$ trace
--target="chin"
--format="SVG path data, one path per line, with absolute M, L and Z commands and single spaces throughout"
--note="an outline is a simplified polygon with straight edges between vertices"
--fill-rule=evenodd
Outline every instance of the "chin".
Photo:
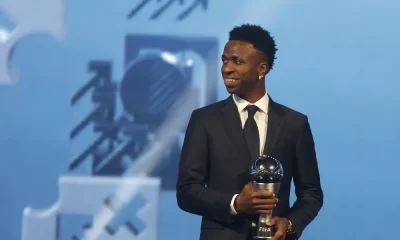
M 226 88 L 227 92 L 231 94 L 238 94 L 239 90 L 238 92 L 238 89 L 232 88 Z

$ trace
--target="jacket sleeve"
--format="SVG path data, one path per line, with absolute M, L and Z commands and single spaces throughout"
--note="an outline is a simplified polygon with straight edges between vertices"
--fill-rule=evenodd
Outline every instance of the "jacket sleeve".
M 228 224 L 233 220 L 233 216 L 230 213 L 230 203 L 234 195 L 230 194 L 222 193 L 206 187 L 208 176 L 209 154 L 207 135 L 198 110 L 194 110 L 189 121 L 182 149 L 180 162 L 179 165 L 179 172 L 177 184 L 177 201 L 178 205 L 182 210 L 205 217 L 219 221 L 219 222 Z
M 307 116 L 305 116 L 303 123 L 300 129 L 296 147 L 296 154 L 293 178 L 297 199 L 294 203 L 289 213 L 288 217 L 291 221 L 297 233 L 301 235 L 306 226 L 317 216 L 323 204 L 323 193 L 320 182 L 320 178 L 314 142 Z

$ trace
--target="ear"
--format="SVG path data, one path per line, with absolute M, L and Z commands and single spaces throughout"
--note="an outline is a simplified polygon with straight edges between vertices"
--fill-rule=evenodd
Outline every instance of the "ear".
M 269 69 L 269 66 L 267 62 L 265 60 L 263 63 L 262 61 L 259 65 L 258 70 L 258 75 L 261 76 L 261 75 L 264 76 L 266 75 Z

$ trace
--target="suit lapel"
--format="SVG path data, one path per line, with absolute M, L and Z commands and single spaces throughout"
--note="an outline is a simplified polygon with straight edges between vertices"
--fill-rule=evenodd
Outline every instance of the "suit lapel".
M 272 151 L 275 145 L 280 133 L 282 127 L 284 123 L 284 122 L 280 116 L 281 112 L 278 105 L 270 98 L 269 104 L 268 117 L 267 135 L 266 142 L 264 150 L 264 154 L 267 155 L 271 154 Z
M 235 148 L 238 152 L 241 158 L 245 159 L 251 163 L 250 154 L 248 150 L 246 141 L 243 133 L 242 126 L 239 113 L 232 97 L 232 96 L 226 99 L 226 103 L 222 110 L 222 123 L 225 129 L 227 134 L 234 145 Z

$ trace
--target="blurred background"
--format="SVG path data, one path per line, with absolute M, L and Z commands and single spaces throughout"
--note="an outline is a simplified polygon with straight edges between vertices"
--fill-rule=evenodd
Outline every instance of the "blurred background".
M 0 0 L 0 240 L 81 240 L 89 230 L 97 231 L 97 239 L 151 239 L 170 240 L 199 239 L 200 217 L 181 211 L 176 204 L 175 187 L 180 150 L 188 118 L 192 110 L 228 97 L 220 73 L 220 58 L 230 30 L 235 26 L 245 23 L 258 24 L 270 31 L 276 41 L 278 49 L 275 67 L 266 77 L 268 92 L 274 100 L 308 115 L 315 139 L 325 203 L 319 215 L 307 228 L 302 238 L 311 240 L 356 239 L 395 239 L 400 211 L 397 175 L 400 163 L 397 157 L 400 138 L 399 51 L 400 32 L 396 26 L 400 21 L 400 2 L 394 0 L 374 1 L 367 0 L 309 1 L 279 0 L 120 0 L 116 1 L 94 0 Z

